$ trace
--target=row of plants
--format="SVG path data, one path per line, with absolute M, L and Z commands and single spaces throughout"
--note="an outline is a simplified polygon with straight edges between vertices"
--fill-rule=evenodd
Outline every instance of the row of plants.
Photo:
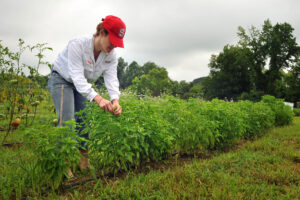
M 266 129 L 276 126 L 281 126 L 291 124 L 294 114 L 290 107 L 286 106 L 282 100 L 268 95 L 264 96 L 260 102 L 241 101 L 236 103 L 215 99 L 209 102 L 193 99 L 186 101 L 174 98 L 169 96 L 161 98 L 138 99 L 134 96 L 128 95 L 122 98 L 123 112 L 122 116 L 114 116 L 98 108 L 96 104 L 88 103 L 87 107 L 81 114 L 86 113 L 85 117 L 85 126 L 83 133 L 90 133 L 90 139 L 88 142 L 91 159 L 93 165 L 98 171 L 103 173 L 114 172 L 121 170 L 128 170 L 134 167 L 138 167 L 146 162 L 163 160 L 176 153 L 182 154 L 195 155 L 200 154 L 207 150 L 224 148 L 234 143 L 237 139 L 244 138 L 252 138 L 262 135 Z

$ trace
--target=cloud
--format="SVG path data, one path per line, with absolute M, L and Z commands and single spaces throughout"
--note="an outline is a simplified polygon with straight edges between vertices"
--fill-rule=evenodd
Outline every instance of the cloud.
M 171 66 L 168 71 L 169 71 L 169 77 L 173 80 L 181 80 L 192 81 L 197 78 L 201 77 L 206 76 L 209 74 L 209 69 L 206 64 L 210 57 L 214 52 L 203 52 L 196 51 L 192 52 L 186 52 L 186 54 L 173 60 Z
M 141 65 L 148 61 L 152 61 L 161 66 L 167 68 L 171 78 L 178 80 L 189 80 L 202 76 L 208 75 L 209 71 L 207 66 L 211 54 L 221 52 L 225 44 L 234 44 L 238 39 L 236 34 L 238 26 L 248 28 L 252 25 L 260 28 L 265 19 L 270 19 L 273 24 L 287 22 L 291 24 L 295 29 L 294 33 L 299 44 L 300 33 L 299 14 L 300 2 L 296 0 L 267 0 L 263 1 L 255 0 L 229 0 L 225 1 L 215 0 L 188 0 L 184 1 L 178 0 L 157 0 L 147 1 L 129 0 L 125 1 L 119 0 L 104 1 L 100 0 L 54 0 L 48 1 L 28 0 L 24 1 L 12 0 L 2 0 L 0 10 L 0 38 L 9 48 L 16 49 L 17 38 L 22 38 L 29 44 L 48 43 L 55 51 L 46 53 L 46 59 L 51 62 L 73 37 L 85 34 L 93 34 L 98 23 L 107 15 L 111 14 L 121 17 L 126 24 L 127 30 L 125 37 L 125 49 L 117 49 L 118 54 L 128 62 L 136 61 Z M 47 74 L 49 71 L 46 66 L 41 70 Z M 25 60 L 29 62 L 35 58 L 28 56 Z

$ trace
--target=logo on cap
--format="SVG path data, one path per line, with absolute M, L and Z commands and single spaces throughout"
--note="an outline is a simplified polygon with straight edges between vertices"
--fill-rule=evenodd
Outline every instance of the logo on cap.
M 123 38 L 125 33 L 125 29 L 123 28 L 121 28 L 118 35 L 120 38 Z

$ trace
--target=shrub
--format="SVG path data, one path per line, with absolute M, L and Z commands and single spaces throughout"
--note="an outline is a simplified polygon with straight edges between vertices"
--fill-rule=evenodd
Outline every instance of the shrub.
M 241 101 L 237 103 L 240 109 L 244 114 L 242 115 L 244 123 L 246 129 L 243 135 L 244 138 L 252 138 L 259 134 L 261 134 L 265 129 L 273 127 L 275 122 L 275 114 L 267 104 L 262 102 L 254 103 L 250 101 Z
M 275 97 L 268 95 L 266 95 L 262 97 L 262 102 L 266 103 L 271 109 L 275 114 L 275 125 L 278 126 L 282 126 L 290 124 L 292 122 L 294 115 L 293 111 L 292 111 L 291 107 L 288 106 L 283 103 L 285 102 L 281 99 L 276 99 Z
M 171 153 L 178 152 L 182 154 L 196 155 L 206 149 L 223 148 L 233 143 L 237 138 L 252 138 L 262 133 L 267 129 L 277 125 L 284 125 L 290 123 L 293 115 L 289 107 L 284 105 L 283 101 L 270 96 L 265 96 L 261 102 L 254 103 L 249 101 L 241 101 L 237 103 L 227 102 L 221 100 L 215 99 L 210 102 L 202 101 L 195 99 L 183 100 L 168 96 L 163 97 L 151 98 L 145 97 L 141 99 L 133 95 L 122 96 L 122 103 L 123 111 L 122 116 L 115 116 L 101 110 L 97 104 L 92 103 L 88 103 L 86 109 L 80 113 L 86 113 L 84 133 L 90 132 L 89 148 L 92 164 L 99 170 L 103 172 L 116 172 L 119 170 L 128 170 L 133 167 L 137 167 L 148 161 L 158 161 L 167 158 Z
M 104 173 L 109 172 L 116 172 L 119 170 L 128 170 L 134 166 L 138 166 L 147 161 L 158 161 L 165 158 L 170 154 L 173 138 L 169 133 L 170 128 L 168 123 L 162 119 L 160 113 L 156 112 L 157 106 L 149 101 L 139 100 L 129 97 L 123 101 L 122 107 L 123 111 L 122 116 L 115 116 L 100 109 L 98 105 L 91 103 L 88 104 L 86 110 L 81 112 L 82 115 L 85 111 L 87 114 L 86 119 L 84 133 L 90 132 L 90 139 L 88 143 L 90 154 L 94 163 L 92 163 L 95 167 Z
M 75 120 L 71 120 L 67 122 L 63 122 L 67 125 L 63 127 L 56 127 L 49 130 L 45 132 L 45 126 L 40 127 L 41 133 L 32 135 L 29 128 L 26 138 L 26 142 L 30 148 L 33 152 L 36 160 L 34 166 L 35 172 L 36 180 L 40 180 L 35 184 L 39 184 L 40 188 L 42 185 L 49 186 L 53 189 L 57 189 L 62 183 L 64 175 L 67 176 L 67 169 L 70 168 L 75 169 L 79 162 L 80 156 L 79 149 L 79 144 L 83 139 L 78 136 L 76 131 L 73 127 L 75 126 Z
M 293 111 L 295 115 L 296 116 L 300 116 L 300 109 L 298 108 L 294 108 Z
M 231 102 L 226 102 L 222 100 L 215 99 L 210 102 L 203 102 L 199 108 L 198 114 L 206 117 L 208 121 L 214 122 L 217 126 L 216 130 L 213 132 L 215 139 L 215 147 L 224 147 L 234 142 L 234 140 L 242 136 L 245 131 L 245 127 L 242 116 L 243 114 L 235 103 Z
M 164 102 L 160 102 L 161 106 L 161 110 L 159 112 L 163 115 L 163 119 L 167 121 L 171 124 L 170 128 L 170 132 L 174 135 L 175 140 L 174 145 L 174 151 L 178 152 L 181 154 L 194 154 L 201 153 L 201 150 L 209 148 L 213 148 L 215 145 L 215 136 L 213 134 L 217 132 L 218 122 L 208 120 L 206 116 L 199 114 L 199 107 L 201 106 L 201 102 L 200 102 L 195 99 L 191 99 L 187 102 L 183 100 L 177 99 L 173 97 L 167 97 Z

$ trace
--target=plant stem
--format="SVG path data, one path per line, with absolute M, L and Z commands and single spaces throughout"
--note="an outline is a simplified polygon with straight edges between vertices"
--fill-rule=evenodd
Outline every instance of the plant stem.
M 10 114 L 10 118 L 8 128 L 6 133 L 2 141 L 2 145 L 3 145 L 6 139 L 10 132 L 11 128 L 11 123 L 13 119 L 14 113 L 14 108 L 15 106 L 13 102 L 12 105 Z M 13 100 L 14 102 L 14 99 Z
M 32 125 L 36 115 L 37 106 L 35 106 L 34 109 L 34 115 L 32 120 L 30 126 Z

